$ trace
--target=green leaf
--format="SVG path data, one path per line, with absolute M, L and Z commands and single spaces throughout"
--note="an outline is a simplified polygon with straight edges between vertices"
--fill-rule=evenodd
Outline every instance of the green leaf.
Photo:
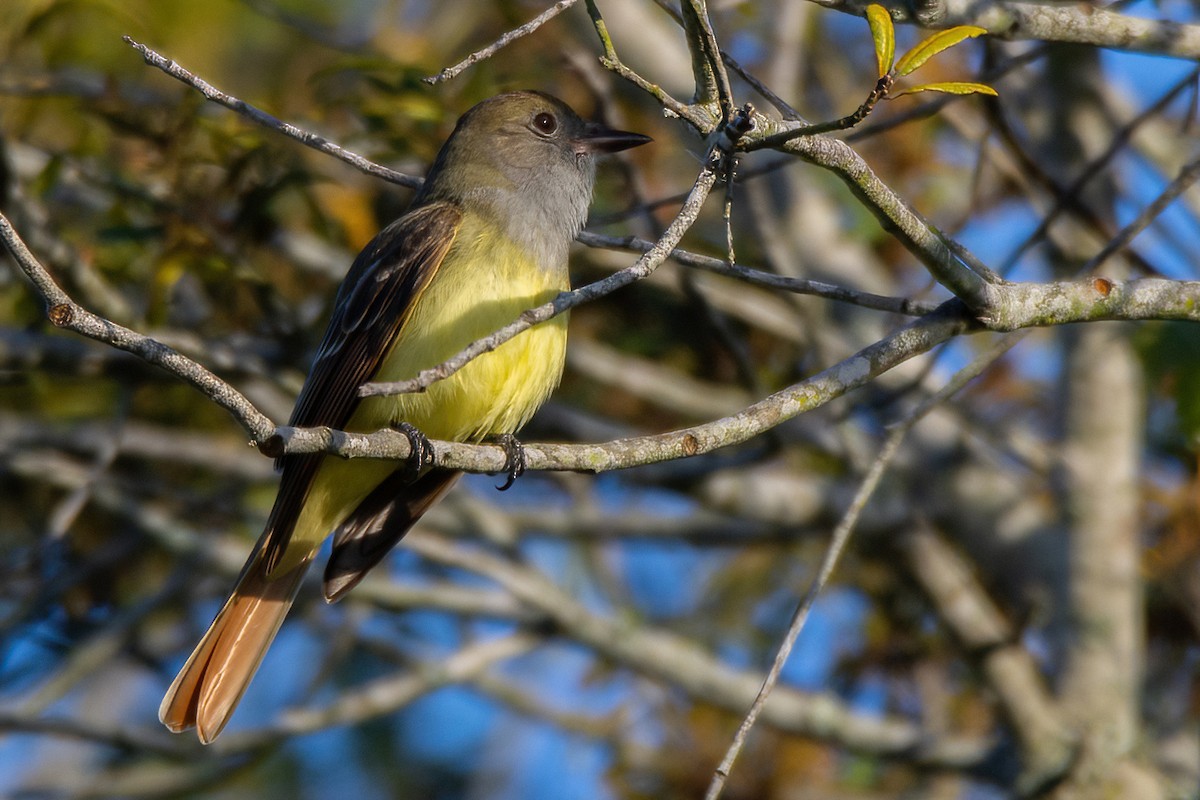
M 963 95 L 978 93 L 994 96 L 998 96 L 997 90 L 985 84 L 972 82 L 934 82 L 905 89 L 891 94 L 892 98 L 910 94 L 914 94 L 926 91 L 934 91 L 952 94 Z
M 882 5 L 872 4 L 866 8 L 866 16 L 873 38 L 878 66 L 878 76 L 882 78 L 890 71 L 894 62 L 895 48 L 894 28 L 890 14 Z
M 919 43 L 903 56 L 896 65 L 896 71 L 899 76 L 908 75 L 917 69 L 932 57 L 957 44 L 967 39 L 976 37 L 987 33 L 986 29 L 976 26 L 959 26 L 937 32 Z

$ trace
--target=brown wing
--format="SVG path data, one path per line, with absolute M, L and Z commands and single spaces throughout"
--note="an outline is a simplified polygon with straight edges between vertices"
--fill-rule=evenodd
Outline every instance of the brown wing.
M 360 400 L 356 391 L 375 374 L 409 316 L 413 304 L 440 266 L 462 222 L 460 209 L 448 203 L 435 203 L 410 211 L 382 231 L 359 254 L 339 289 L 332 316 L 289 423 L 296 427 L 328 426 L 340 430 L 349 421 Z M 321 458 L 321 454 L 284 456 L 277 462 L 283 471 L 279 492 L 260 543 L 268 571 L 273 570 L 285 550 Z
M 404 470 L 398 470 L 382 483 L 340 524 L 333 537 L 333 548 L 324 572 L 324 592 L 327 602 L 335 602 L 356 585 L 397 543 L 433 504 L 452 488 L 463 473 L 455 470 L 432 469 L 414 481 Z

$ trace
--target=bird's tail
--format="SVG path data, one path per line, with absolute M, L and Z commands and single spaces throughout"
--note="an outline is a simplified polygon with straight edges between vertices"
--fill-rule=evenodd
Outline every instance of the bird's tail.
M 235 589 L 167 691 L 159 710 L 160 721 L 170 730 L 178 732 L 195 727 L 201 742 L 207 744 L 213 741 L 225 726 L 254 675 L 293 602 L 311 560 L 312 554 L 285 573 L 269 577 L 261 550 L 246 566 Z

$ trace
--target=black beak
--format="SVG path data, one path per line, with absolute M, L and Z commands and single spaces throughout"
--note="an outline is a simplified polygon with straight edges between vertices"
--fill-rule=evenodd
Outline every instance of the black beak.
M 651 137 L 642 134 L 612 129 L 598 123 L 588 123 L 582 136 L 576 140 L 576 144 L 581 150 L 591 153 L 614 153 L 646 144 L 652 141 Z

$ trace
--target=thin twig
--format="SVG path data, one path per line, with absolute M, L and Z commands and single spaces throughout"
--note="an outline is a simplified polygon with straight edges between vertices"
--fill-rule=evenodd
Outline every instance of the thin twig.
M 785 119 L 795 121 L 803 121 L 799 112 L 783 99 L 775 93 L 772 89 L 750 72 L 727 52 L 721 51 L 722 62 L 736 73 L 752 88 L 777 109 Z M 680 10 L 666 0 L 655 0 L 656 4 L 682 27 L 683 20 Z
M 463 647 L 452 655 L 355 687 L 341 690 L 335 701 L 325 707 L 287 710 L 272 725 L 259 729 L 230 733 L 213 745 L 214 752 L 229 754 L 251 751 L 289 737 L 327 729 L 332 727 L 356 724 L 392 713 L 437 689 L 467 681 L 500 663 L 526 654 L 542 643 L 542 638 L 533 634 L 518 632 L 495 638 L 483 639 Z
M 600 61 L 604 67 L 633 84 L 656 99 L 666 111 L 688 122 L 703 136 L 708 136 L 721 121 L 695 105 L 685 104 L 673 97 L 661 87 L 647 80 L 623 63 L 618 56 L 604 20 L 593 0 L 585 0 L 595 30 L 605 52 Z
M 798 605 L 772 665 L 750 709 L 744 718 L 711 781 L 705 796 L 705 800 L 718 800 L 733 765 L 775 686 L 816 601 L 831 577 L 863 510 L 870 499 L 908 432 L 928 413 L 961 389 L 1023 338 L 1027 331 L 1005 335 L 982 356 L 957 373 L 937 392 L 920 405 L 900 424 L 893 429 L 867 473 L 834 532 L 814 580 Z
M 314 133 L 284 122 L 238 98 L 221 91 L 172 60 L 163 56 L 128 36 L 123 36 L 124 41 L 138 51 L 147 63 L 199 91 L 206 99 L 223 106 L 263 126 L 276 131 L 320 152 L 333 156 L 363 172 L 393 183 L 411 188 L 419 188 L 423 182 L 421 178 L 403 173 L 381 166 Z
M 722 120 L 729 120 L 734 111 L 734 100 L 731 86 L 711 22 L 705 0 L 684 0 L 681 6 L 685 32 L 688 36 L 688 48 L 693 51 L 693 64 L 703 62 L 702 74 L 696 74 L 696 103 L 709 104 L 715 99 L 719 104 Z M 716 99 L 708 96 L 710 88 L 716 91 Z M 700 59 L 694 53 L 697 46 L 700 50 Z
M 825 282 L 785 276 L 737 264 L 731 264 L 724 260 L 678 249 L 669 254 L 670 259 L 682 265 L 734 278 L 752 285 L 800 294 L 811 295 L 872 309 L 910 316 L 922 316 L 936 309 L 939 303 L 873 294 Z M 576 239 L 586 246 L 646 252 L 653 246 L 653 242 L 633 236 L 618 237 L 584 231 Z
M 1123 249 L 1143 230 L 1147 227 L 1181 194 L 1194 184 L 1200 177 L 1200 157 L 1185 165 L 1180 172 L 1155 199 L 1142 210 L 1135 219 L 1123 228 L 1092 258 L 1081 268 L 1084 273 L 1091 272 L 1115 254 Z
M 529 22 L 507 32 L 490 45 L 471 54 L 456 65 L 444 69 L 436 75 L 426 77 L 422 79 L 425 83 L 432 85 L 454 78 L 471 66 L 489 57 L 515 40 L 533 32 L 563 11 L 575 4 L 579 0 L 561 0 Z
M 723 207 L 723 217 L 725 225 L 726 251 L 726 260 L 729 265 L 736 263 L 736 256 L 732 222 L 733 206 L 734 178 L 737 166 L 737 156 L 731 156 L 728 161 L 725 179 L 725 189 Z
M 894 84 L 895 76 L 890 73 L 880 78 L 866 98 L 854 112 L 839 119 L 821 123 L 803 123 L 788 127 L 783 130 L 752 142 L 746 149 L 753 150 L 779 147 L 797 138 L 844 130 L 857 126 L 871 114 L 881 100 L 887 96 Z
M 727 66 L 732 69 L 751 87 L 779 111 L 785 120 L 794 121 L 803 123 L 804 121 L 798 111 L 768 86 L 745 68 L 735 59 L 726 52 L 721 52 L 722 58 Z
M 1128 143 L 1134 133 L 1145 123 L 1159 114 L 1183 91 L 1194 84 L 1200 72 L 1200 66 L 1197 66 L 1153 103 L 1117 131 L 1104 151 L 1080 170 L 1075 180 L 1061 191 L 1052 208 L 1042 217 L 1034 231 L 1007 257 L 998 272 L 1006 274 L 1029 248 L 1044 238 L 1053 222 L 1068 209 L 1087 183 L 1093 178 L 1104 173 L 1104 168 Z

